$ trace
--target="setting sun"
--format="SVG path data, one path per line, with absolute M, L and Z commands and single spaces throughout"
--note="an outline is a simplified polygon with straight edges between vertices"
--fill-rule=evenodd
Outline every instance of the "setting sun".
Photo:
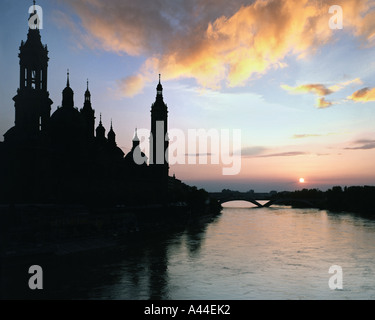
M 305 183 L 305 179 L 304 178 L 300 178 L 299 181 L 301 183 Z

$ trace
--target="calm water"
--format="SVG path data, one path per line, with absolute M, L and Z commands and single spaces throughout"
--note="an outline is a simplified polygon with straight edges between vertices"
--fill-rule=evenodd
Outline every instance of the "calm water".
M 65 259 L 44 267 L 45 278 L 42 298 L 97 299 L 240 299 L 375 299 L 375 221 L 349 214 L 337 214 L 311 209 L 279 208 L 225 208 L 221 215 L 210 221 L 201 222 L 191 226 L 187 230 L 147 239 L 136 239 L 131 246 L 125 246 L 114 254 L 103 253 L 94 257 L 85 257 Z M 340 265 L 343 271 L 343 290 L 331 290 L 328 285 L 329 278 L 333 275 L 327 272 L 332 265 Z M 17 295 L 15 290 L 9 289 L 8 294 Z M 243 206 L 243 202 L 236 202 L 236 206 Z

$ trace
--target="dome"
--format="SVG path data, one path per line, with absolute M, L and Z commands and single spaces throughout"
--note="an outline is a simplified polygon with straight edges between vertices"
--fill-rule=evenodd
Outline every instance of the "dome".
M 66 87 L 63 91 L 63 95 L 74 95 L 74 94 L 73 90 L 69 87 Z
M 58 124 L 56 123 L 62 124 L 68 126 L 79 126 L 83 123 L 82 122 L 81 116 L 79 112 L 76 108 L 63 107 L 60 107 L 52 114 L 51 119 L 51 123 Z
M 105 134 L 106 130 L 103 125 L 102 122 L 102 116 L 100 113 L 100 121 L 98 127 L 96 129 L 96 137 L 100 139 L 105 139 Z
M 82 130 L 83 125 L 83 121 L 81 115 L 77 109 L 68 107 L 60 107 L 53 113 L 50 119 L 50 127 L 55 133 L 59 133 L 61 134 L 69 132 L 77 134 Z
M 127 163 L 131 165 L 135 165 L 138 166 L 138 163 L 136 163 L 134 159 L 135 155 L 134 156 L 135 151 L 137 148 L 133 148 L 125 157 L 124 159 Z M 141 151 L 140 153 L 142 159 L 144 159 L 144 163 L 143 163 L 140 165 L 139 166 L 147 166 L 147 158 L 145 154 Z M 139 152 L 140 151 L 138 147 L 138 149 L 137 152 Z M 139 154 L 137 155 L 138 157 L 139 155 Z
M 65 106 L 57 109 L 52 115 L 50 119 L 49 127 L 53 138 L 57 141 L 69 141 L 74 144 L 78 143 L 82 137 L 83 132 L 82 129 L 84 125 L 81 115 L 77 109 Z

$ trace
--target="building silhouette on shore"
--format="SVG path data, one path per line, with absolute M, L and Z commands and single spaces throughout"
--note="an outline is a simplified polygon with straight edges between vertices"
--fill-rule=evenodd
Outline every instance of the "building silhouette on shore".
M 156 90 L 156 98 L 151 108 L 150 160 L 140 149 L 140 143 L 136 129 L 133 139 L 133 147 L 127 155 L 117 146 L 115 129 L 112 124 L 107 134 L 100 115 L 96 115 L 92 104 L 89 83 L 83 97 L 83 107 L 79 109 L 76 105 L 77 98 L 70 84 L 70 75 L 68 69 L 66 87 L 62 90 L 62 104 L 52 113 L 53 102 L 50 98 L 48 90 L 48 65 L 49 59 L 47 46 L 42 43 L 40 29 L 29 27 L 26 42 L 22 41 L 19 49 L 20 77 L 19 87 L 14 98 L 15 116 L 15 125 L 4 134 L 4 142 L 0 142 L 0 172 L 2 179 L 0 190 L 0 201 L 12 203 L 42 202 L 97 203 L 165 203 L 168 199 L 168 192 L 177 180 L 169 176 L 168 160 L 165 156 L 169 143 L 167 137 L 168 109 L 163 99 L 163 87 L 159 78 Z M 157 138 L 163 135 L 163 143 L 158 143 Z

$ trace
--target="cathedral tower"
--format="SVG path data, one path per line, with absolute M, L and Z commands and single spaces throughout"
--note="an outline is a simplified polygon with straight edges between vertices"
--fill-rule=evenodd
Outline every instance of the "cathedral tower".
M 113 129 L 113 124 L 111 119 L 111 124 L 110 131 L 109 131 L 107 136 L 109 145 L 114 148 L 115 147 L 117 146 L 116 141 L 116 135 Z
M 167 152 L 169 144 L 167 130 L 168 132 L 168 110 L 167 106 L 164 102 L 163 97 L 163 89 L 160 78 L 161 77 L 159 74 L 159 83 L 157 87 L 157 93 L 156 100 L 151 109 L 151 125 L 150 148 L 150 166 L 154 166 L 163 167 L 167 176 L 168 174 L 169 167 L 168 160 L 168 156 Z
M 99 142 L 103 143 L 107 141 L 106 137 L 105 136 L 106 129 L 104 127 L 102 123 L 102 116 L 100 113 L 100 121 L 98 127 L 96 129 L 96 138 Z
M 93 140 L 94 136 L 95 128 L 95 112 L 92 107 L 91 102 L 91 94 L 89 90 L 89 83 L 87 80 L 87 89 L 84 96 L 84 105 L 82 109 L 80 111 L 82 115 L 85 127 L 84 130 L 85 128 L 86 139 L 89 141 Z
M 20 68 L 20 79 L 19 88 L 16 95 L 13 99 L 15 103 L 15 126 L 17 135 L 26 137 L 34 135 L 41 131 L 43 131 L 47 128 L 50 117 L 52 101 L 49 97 L 49 93 L 47 90 L 48 53 L 47 46 L 42 45 L 40 31 L 36 24 L 35 28 L 29 28 L 26 42 L 22 41 L 20 48 L 19 58 Z
M 159 74 L 159 83 L 157 86 L 157 93 L 156 100 L 151 109 L 151 125 L 150 148 L 150 160 L 149 164 L 155 185 L 154 187 L 158 197 L 162 202 L 166 203 L 168 195 L 168 178 L 169 174 L 168 151 L 169 144 L 168 133 L 168 109 L 163 99 L 163 89 Z

